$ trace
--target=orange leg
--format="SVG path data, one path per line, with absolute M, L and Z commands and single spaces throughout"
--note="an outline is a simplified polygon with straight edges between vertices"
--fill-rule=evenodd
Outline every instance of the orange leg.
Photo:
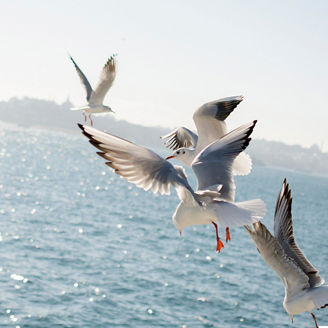
M 83 110 L 83 114 L 85 122 L 87 121 L 87 117 L 84 111 Z
M 230 235 L 229 227 L 226 227 L 226 242 L 227 242 L 231 240 Z
M 89 117 L 91 124 L 92 127 L 93 125 L 93 121 L 91 117 L 91 113 L 90 112 Z
M 216 249 L 218 253 L 219 251 L 220 253 L 220 251 L 224 246 L 223 242 L 220 239 L 218 233 L 218 227 L 216 223 L 212 221 L 212 223 L 215 227 L 216 231 L 217 247 Z

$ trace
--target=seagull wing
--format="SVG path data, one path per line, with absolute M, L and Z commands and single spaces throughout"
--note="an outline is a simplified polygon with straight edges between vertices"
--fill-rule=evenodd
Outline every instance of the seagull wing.
M 255 120 L 236 129 L 227 134 L 220 139 L 213 142 L 200 152 L 196 157 L 192 163 L 192 168 L 196 176 L 198 184 L 197 190 L 215 189 L 218 185 L 222 185 L 222 189 L 220 189 L 221 197 L 226 200 L 230 201 L 234 201 L 235 193 L 235 186 L 232 174 L 232 165 L 234 160 L 248 145 L 251 139 L 250 136 L 254 128 L 257 121 Z
M 236 107 L 243 99 L 242 95 L 235 97 L 230 97 L 224 98 L 210 102 L 206 103 L 196 110 L 193 116 L 194 121 L 197 129 L 198 137 L 198 141 L 196 149 L 197 153 L 203 150 L 209 144 L 225 135 L 227 131 L 225 120 Z
M 320 277 L 318 270 L 311 264 L 296 243 L 293 231 L 292 212 L 292 202 L 291 191 L 289 185 L 285 179 L 278 197 L 276 205 L 274 221 L 274 234 L 279 243 L 284 250 L 287 255 L 294 260 L 297 264 L 309 278 L 309 282 L 311 287 L 319 286 L 324 283 L 324 279 Z
M 305 289 L 310 288 L 309 278 L 297 264 L 294 260 L 289 257 L 279 243 L 261 222 L 253 223 L 253 231 L 249 226 L 245 226 L 263 259 L 276 273 L 284 283 L 288 297 L 290 297 Z
M 84 74 L 74 60 L 70 55 L 70 58 L 74 65 L 80 79 L 80 80 L 86 91 L 87 95 L 86 98 L 88 102 L 93 92 L 92 88 L 89 82 Z
M 195 133 L 188 129 L 184 127 L 180 127 L 166 135 L 161 137 L 161 139 L 166 139 L 168 140 L 164 143 L 166 147 L 174 150 L 178 149 L 182 147 L 191 148 L 195 148 L 197 143 L 198 136 Z
M 107 61 L 103 69 L 98 83 L 90 99 L 90 103 L 97 104 L 102 104 L 105 96 L 111 86 L 112 85 L 116 75 L 116 55 L 112 55 Z
M 137 145 L 119 137 L 101 131 L 88 126 L 78 124 L 84 134 L 89 140 L 91 144 L 101 151 L 96 153 L 107 160 L 106 164 L 114 169 L 115 173 L 121 176 L 130 182 L 146 190 L 152 189 L 153 193 L 169 194 L 171 185 L 176 188 L 179 196 L 183 197 L 190 197 L 195 198 L 194 192 L 188 183 L 183 167 L 175 167 L 170 163 L 150 150 L 146 148 Z

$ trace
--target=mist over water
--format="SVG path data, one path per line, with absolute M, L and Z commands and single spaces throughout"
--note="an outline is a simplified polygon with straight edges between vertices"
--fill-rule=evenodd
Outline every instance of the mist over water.
M 313 322 L 309 313 L 295 316 L 293 326 L 282 305 L 284 294 L 283 284 L 272 270 L 265 264 L 243 228 L 231 229 L 231 240 L 218 255 L 215 251 L 215 232 L 213 226 L 196 226 L 185 229 L 181 238 L 172 223 L 171 216 L 179 201 L 173 189 L 171 196 L 157 196 L 131 185 L 111 172 L 84 137 L 26 129 L 0 128 L 0 327 L 7 327 L 173 327 L 313 327 Z M 286 176 L 292 188 L 294 229 L 297 241 L 314 266 L 320 269 L 322 276 L 328 279 L 328 252 L 326 232 L 328 195 L 328 179 L 274 169 L 255 166 L 249 176 L 236 178 L 238 201 L 261 197 L 267 204 L 268 212 L 263 221 L 272 232 L 275 202 L 283 180 Z M 328 310 L 315 311 L 320 325 L 328 325 Z

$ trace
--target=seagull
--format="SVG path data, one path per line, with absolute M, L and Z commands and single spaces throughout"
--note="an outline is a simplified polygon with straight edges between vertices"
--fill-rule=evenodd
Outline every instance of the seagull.
M 193 116 L 193 119 L 197 129 L 198 135 L 187 128 L 183 127 L 178 128 L 166 135 L 160 138 L 168 140 L 165 143 L 166 147 L 175 150 L 174 156 L 181 153 L 181 148 L 185 152 L 183 157 L 178 158 L 185 164 L 190 167 L 195 157 L 208 145 L 214 141 L 224 136 L 227 132 L 225 120 L 243 99 L 242 95 L 241 96 L 228 97 L 206 103 L 196 110 Z M 232 167 L 234 175 L 247 175 L 250 173 L 252 166 L 251 158 L 246 154 L 243 151 L 235 160 Z
M 91 116 L 91 114 L 95 113 L 99 113 L 114 112 L 109 106 L 103 105 L 103 101 L 105 96 L 113 83 L 116 73 L 116 55 L 112 55 L 107 61 L 103 68 L 100 78 L 95 90 L 93 90 L 89 82 L 84 74 L 71 56 L 69 56 L 75 67 L 81 82 L 85 89 L 87 94 L 86 99 L 88 103 L 84 106 L 76 108 L 71 108 L 71 110 L 82 110 L 86 122 L 87 118 L 85 112 L 89 112 L 89 117 L 92 127 L 93 123 Z
M 318 271 L 307 259 L 296 243 L 293 232 L 293 226 L 291 210 L 292 203 L 291 191 L 285 178 L 277 200 L 274 219 L 274 237 L 261 222 L 253 223 L 253 230 L 249 226 L 245 226 L 260 253 L 265 261 L 277 274 L 284 283 L 285 291 L 285 297 L 283 302 L 283 306 L 293 322 L 293 316 L 303 312 L 310 312 L 315 323 L 315 327 L 318 328 L 317 320 L 312 311 L 315 308 L 320 309 L 328 306 L 328 285 L 324 285 L 324 281 L 320 276 Z
M 175 188 L 180 201 L 172 217 L 173 223 L 177 230 L 182 234 L 182 229 L 195 224 L 209 224 L 213 223 L 216 228 L 217 249 L 218 253 L 224 245 L 218 236 L 217 223 L 225 227 L 230 226 L 240 226 L 256 222 L 264 216 L 266 209 L 264 202 L 258 199 L 235 203 L 221 199 L 221 194 L 230 193 L 233 186 L 229 178 L 231 165 L 235 157 L 248 146 L 256 120 L 231 132 L 219 140 L 214 142 L 203 150 L 193 161 L 192 168 L 197 178 L 198 187 L 195 192 L 189 184 L 183 167 L 172 164 L 152 151 L 148 149 L 121 138 L 85 125 L 78 124 L 84 134 L 89 140 L 91 144 L 101 151 L 96 153 L 107 160 L 106 164 L 113 169 L 115 173 L 145 190 L 151 189 L 154 193 L 170 194 L 170 185 Z

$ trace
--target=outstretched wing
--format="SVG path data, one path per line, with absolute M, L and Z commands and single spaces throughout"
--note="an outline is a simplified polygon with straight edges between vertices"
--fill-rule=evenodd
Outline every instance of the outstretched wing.
M 253 223 L 253 231 L 249 226 L 245 226 L 256 246 L 259 252 L 265 261 L 276 273 L 284 283 L 287 293 L 289 297 L 299 292 L 304 289 L 309 288 L 309 278 L 295 262 L 295 261 L 288 256 L 278 242 L 261 222 Z
M 90 99 L 90 103 L 95 104 L 102 104 L 105 96 L 111 86 L 112 85 L 116 75 L 116 55 L 112 55 L 107 61 L 103 69 L 98 83 Z
M 91 96 L 93 91 L 91 86 L 89 82 L 84 74 L 74 60 L 70 55 L 70 58 L 74 65 L 80 79 L 80 80 L 86 91 L 87 95 L 86 98 L 88 102 Z
M 166 135 L 161 137 L 161 139 L 167 139 L 166 143 L 165 141 L 165 146 L 170 149 L 176 150 L 182 147 L 191 148 L 195 148 L 197 143 L 198 136 L 195 133 L 188 129 L 184 127 L 180 127 Z
M 197 129 L 198 136 L 198 140 L 196 150 L 198 154 L 202 150 L 209 144 L 225 135 L 227 131 L 225 120 L 236 107 L 244 98 L 241 96 L 237 96 L 235 97 L 230 97 L 224 98 L 210 102 L 206 103 L 196 110 L 193 116 L 194 121 Z
M 279 193 L 276 205 L 274 221 L 274 234 L 279 243 L 289 257 L 293 259 L 309 278 L 309 282 L 311 287 L 322 285 L 325 281 L 320 276 L 318 270 L 314 267 L 312 265 L 300 249 L 297 244 L 293 233 L 292 210 L 292 202 L 291 191 L 287 182 L 285 178 L 280 192 Z
M 187 181 L 183 168 L 178 167 L 176 168 L 170 163 L 150 150 L 146 148 L 137 145 L 119 137 L 109 134 L 88 126 L 78 124 L 84 134 L 89 140 L 91 144 L 101 151 L 96 153 L 107 160 L 106 164 L 114 169 L 115 173 L 121 176 L 130 182 L 135 184 L 139 187 L 147 190 L 151 189 L 155 193 L 159 191 L 162 194 L 169 194 L 171 185 L 177 188 L 183 188 L 194 197 L 194 193 Z M 179 195 L 185 195 L 180 192 Z
M 230 201 L 234 201 L 235 195 L 235 186 L 232 174 L 232 164 L 237 155 L 241 153 L 248 145 L 251 139 L 250 136 L 255 126 L 257 121 L 255 120 L 232 131 L 220 139 L 213 142 L 197 155 L 192 164 L 192 168 L 196 176 L 198 184 L 197 190 L 211 189 L 216 188 L 218 184 L 223 186 L 220 192 L 223 199 Z

